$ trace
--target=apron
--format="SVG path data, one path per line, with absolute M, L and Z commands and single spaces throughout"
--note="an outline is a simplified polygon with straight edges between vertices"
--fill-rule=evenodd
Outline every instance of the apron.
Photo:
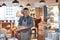
M 24 32 L 22 32 L 26 30 L 21 31 L 21 36 L 20 40 L 30 40 L 31 34 L 31 29 L 27 30 L 29 31 Z M 26 27 L 27 27 L 27 18 L 24 18 L 23 22 L 22 20 L 22 25 Z
M 22 20 L 22 25 L 25 26 L 27 26 L 27 18 L 24 18 L 23 22 Z

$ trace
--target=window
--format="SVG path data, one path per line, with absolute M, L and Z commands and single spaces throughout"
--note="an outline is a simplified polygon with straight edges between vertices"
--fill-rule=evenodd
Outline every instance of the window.
M 1 16 L 0 14 L 0 20 L 15 20 L 16 16 L 16 12 L 19 11 L 21 11 L 21 8 L 17 6 L 3 6 L 5 7 L 0 7 L 0 12 Z

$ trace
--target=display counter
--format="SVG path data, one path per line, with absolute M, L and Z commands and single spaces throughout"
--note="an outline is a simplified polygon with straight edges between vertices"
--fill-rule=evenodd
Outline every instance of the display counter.
M 45 31 L 44 27 L 46 27 L 46 22 L 45 21 L 41 21 L 38 25 L 39 26 L 38 29 L 38 35 L 37 33 L 38 37 L 38 40 L 44 40 L 44 29 Z

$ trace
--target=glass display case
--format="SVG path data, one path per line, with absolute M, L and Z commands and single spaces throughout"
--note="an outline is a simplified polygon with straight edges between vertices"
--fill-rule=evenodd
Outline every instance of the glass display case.
M 48 13 L 48 14 L 47 18 L 48 16 L 47 21 L 48 27 L 51 26 L 51 28 L 58 28 L 59 24 L 58 24 L 59 12 L 58 6 L 49 6 L 47 7 Z

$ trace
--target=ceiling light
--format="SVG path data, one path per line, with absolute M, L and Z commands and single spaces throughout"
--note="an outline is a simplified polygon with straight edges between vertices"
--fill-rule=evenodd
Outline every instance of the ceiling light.
M 23 5 L 20 5 L 20 7 L 23 7 Z
M 43 2 L 47 2 L 45 0 L 41 0 L 40 3 Z
M 19 5 L 19 1 L 15 0 L 12 2 L 14 6 L 18 6 Z
M 2 6 L 6 6 L 5 2 L 4 4 L 3 2 Z
M 55 1 L 58 2 L 58 0 Z
M 28 2 L 26 6 L 31 6 L 29 2 L 31 0 L 28 0 Z
M 3 0 L 3 2 L 2 6 L 6 6 L 5 2 L 4 4 L 5 1 Z
M 19 1 L 15 0 L 11 3 L 19 3 Z
M 25 6 L 31 6 L 29 3 Z
M 0 5 L 1 8 L 3 6 L 1 5 Z

